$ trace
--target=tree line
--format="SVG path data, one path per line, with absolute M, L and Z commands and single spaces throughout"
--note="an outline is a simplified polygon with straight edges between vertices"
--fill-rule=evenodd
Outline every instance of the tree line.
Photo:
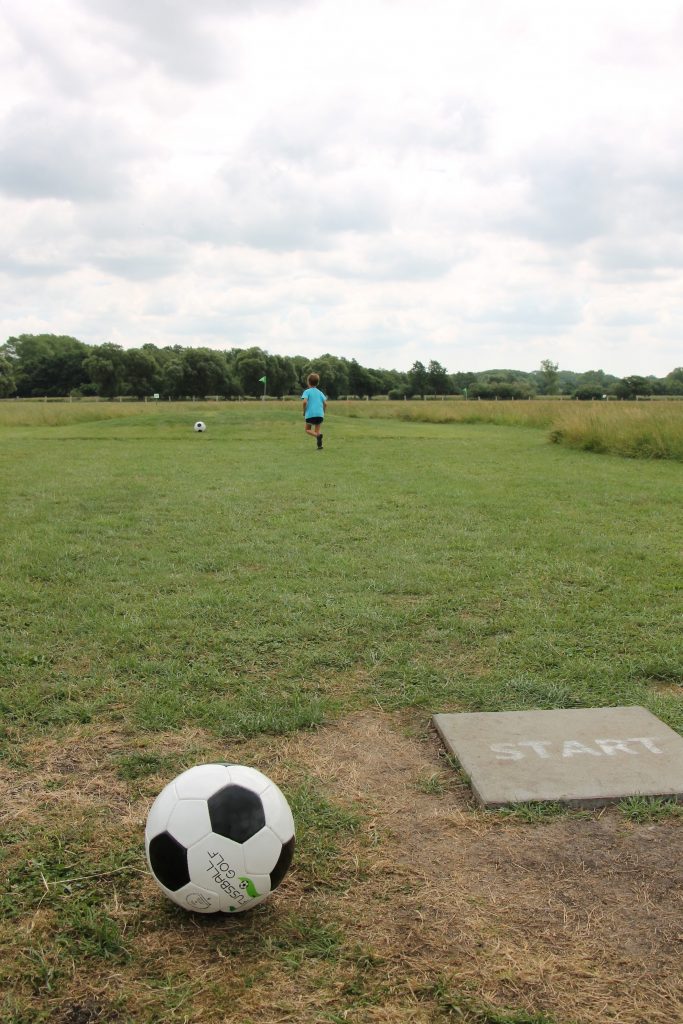
M 347 397 L 370 398 L 381 394 L 393 399 L 461 394 L 469 398 L 496 399 L 522 399 L 537 396 L 565 395 L 580 399 L 627 398 L 683 394 L 683 367 L 674 368 L 665 378 L 633 376 L 619 379 L 600 370 L 579 373 L 564 370 L 547 358 L 536 371 L 496 370 L 451 373 L 437 361 L 417 362 L 407 371 L 367 368 L 352 360 L 326 353 L 311 361 L 310 357 L 273 355 L 258 347 L 224 350 L 148 344 L 130 349 L 109 342 L 92 346 L 70 336 L 21 334 L 0 346 L 0 398 L 63 397 L 133 397 L 141 399 L 155 395 L 168 399 L 261 397 L 265 378 L 267 395 L 279 398 L 299 394 L 310 371 L 319 372 L 324 392 L 332 399 Z

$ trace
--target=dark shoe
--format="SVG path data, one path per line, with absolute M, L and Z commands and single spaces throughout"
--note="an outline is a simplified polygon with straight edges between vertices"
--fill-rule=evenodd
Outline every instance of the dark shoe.
M 323 435 L 318 433 L 317 438 L 317 448 L 320 449 L 323 447 Z

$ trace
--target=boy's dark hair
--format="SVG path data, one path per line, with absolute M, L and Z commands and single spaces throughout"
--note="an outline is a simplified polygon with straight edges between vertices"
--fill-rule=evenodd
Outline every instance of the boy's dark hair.
M 320 379 L 318 373 L 312 372 L 314 373 L 309 374 L 307 378 L 307 382 L 309 386 L 314 387 L 318 385 Z

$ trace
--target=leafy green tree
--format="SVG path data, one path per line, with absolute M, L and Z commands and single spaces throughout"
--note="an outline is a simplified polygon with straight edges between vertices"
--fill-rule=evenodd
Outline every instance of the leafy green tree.
M 560 370 L 558 373 L 558 393 L 563 395 L 572 396 L 579 384 L 579 374 L 565 370 Z
M 220 395 L 225 396 L 232 395 L 235 391 L 235 385 L 228 370 L 228 365 L 223 353 L 206 348 L 191 348 L 184 351 L 181 360 L 183 375 L 183 383 L 186 395 L 201 398 L 211 395 Z
M 166 359 L 161 372 L 161 393 L 166 397 L 172 399 L 179 399 L 185 397 L 186 393 L 184 383 L 184 375 L 183 364 L 180 356 L 175 354 L 170 358 Z
M 558 364 L 553 362 L 549 359 L 545 359 L 541 361 L 541 368 L 536 375 L 538 380 L 540 393 L 544 395 L 553 395 L 559 393 L 559 368 Z
M 419 394 L 422 398 L 427 393 L 428 387 L 428 372 L 422 361 L 416 361 L 408 372 L 408 380 L 410 388 L 410 393 L 414 395 Z
M 449 375 L 449 384 L 450 392 L 455 394 L 462 393 L 465 389 L 469 389 L 477 380 L 477 374 L 470 372 L 457 372 Z
M 396 372 L 380 370 L 373 370 L 362 366 L 353 358 L 349 363 L 345 361 L 348 374 L 348 394 L 364 398 L 387 393 L 393 388 L 400 384 L 401 375 Z
M 238 351 L 235 357 L 234 364 L 234 370 L 241 393 L 255 397 L 263 394 L 263 385 L 259 379 L 268 374 L 268 366 L 269 356 L 264 350 L 258 347 Z
M 586 388 L 592 388 L 599 389 L 601 396 L 605 394 L 614 394 L 614 391 L 610 389 L 610 385 L 618 383 L 618 378 L 605 373 L 602 369 L 585 371 L 583 374 L 575 374 L 573 386 L 566 389 L 565 393 L 575 395 L 577 391 Z M 561 371 L 561 376 L 565 376 L 567 371 Z
M 0 349 L 0 398 L 5 398 L 13 395 L 16 390 L 16 382 L 14 374 L 15 367 L 12 359 Z
M 393 389 L 405 389 L 407 385 L 407 373 L 394 370 L 378 369 L 373 374 L 379 385 L 379 390 L 375 393 L 380 394 L 387 394 Z
M 87 345 L 75 338 L 50 334 L 36 335 L 26 334 L 9 338 L 6 347 L 7 353 L 14 361 L 17 392 L 20 397 L 40 396 L 63 397 L 78 389 L 87 379 L 84 362 L 90 350 Z
M 266 374 L 267 378 L 267 394 L 280 398 L 286 395 L 295 393 L 298 386 L 297 374 L 293 360 L 288 356 L 274 355 L 268 357 Z
M 651 395 L 653 390 L 651 381 L 644 377 L 635 375 L 623 378 L 610 388 L 616 396 L 623 399 L 634 399 Z
M 305 372 L 306 377 L 311 372 L 319 373 L 321 380 L 319 387 L 329 398 L 336 399 L 349 393 L 349 376 L 348 363 L 344 360 L 330 354 L 325 354 L 313 362 L 309 362 Z
M 372 397 L 376 395 L 380 395 L 386 393 L 389 389 L 386 382 L 385 377 L 381 370 L 369 370 L 368 387 L 368 397 Z
M 350 360 L 348 367 L 348 394 L 364 398 L 371 395 L 372 387 L 373 382 L 369 371 L 358 363 L 355 358 Z
M 609 382 L 608 377 L 600 368 L 599 370 L 590 370 L 583 373 L 578 376 L 578 384 L 582 385 L 593 384 L 606 388 Z
M 654 376 L 648 376 L 646 379 L 650 382 L 651 388 L 651 394 L 661 396 L 669 394 L 665 379 L 661 379 Z
M 683 367 L 678 367 L 673 370 L 664 378 L 664 382 L 667 394 L 676 395 L 683 395 Z
M 91 349 L 83 364 L 89 379 L 96 388 L 98 396 L 112 398 L 121 393 L 125 367 L 125 360 L 124 351 L 120 345 L 112 343 L 105 343 Z
M 471 398 L 529 398 L 533 395 L 533 385 L 531 381 L 517 377 L 509 370 L 491 372 L 483 376 L 467 389 Z
M 16 337 L 9 337 L 3 348 L 5 355 L 11 360 L 14 367 L 14 373 L 18 397 L 30 397 L 33 392 L 34 384 L 37 388 L 36 381 L 42 377 L 42 367 L 50 352 L 50 340 L 52 336 L 23 334 Z
M 427 370 L 427 386 L 432 393 L 438 395 L 447 394 L 449 389 L 449 379 L 447 371 L 438 361 L 433 360 L 429 362 Z
M 300 392 L 305 389 L 306 383 L 306 369 L 310 364 L 309 358 L 304 356 L 296 355 L 291 358 L 296 378 L 296 384 L 293 393 Z
M 602 399 L 605 392 L 602 386 L 597 383 L 592 383 L 588 382 L 580 385 L 575 391 L 573 396 L 577 399 L 585 401 Z
M 145 397 L 157 392 L 160 385 L 161 375 L 158 362 L 148 348 L 130 349 L 124 352 L 124 368 L 125 382 L 123 386 L 127 394 L 132 394 L 139 398 Z

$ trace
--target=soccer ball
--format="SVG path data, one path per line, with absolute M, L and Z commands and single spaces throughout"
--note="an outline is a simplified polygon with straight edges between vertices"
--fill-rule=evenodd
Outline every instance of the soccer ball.
M 281 882 L 291 863 L 295 842 L 295 831 L 292 813 L 285 797 L 275 783 L 255 768 L 228 764 L 202 764 L 185 771 L 163 789 L 149 811 L 145 833 L 145 848 L 152 875 L 167 897 L 185 909 L 201 913 L 236 912 L 247 910 L 264 900 Z
M 194 432 L 204 432 L 206 429 L 206 424 L 202 421 L 197 421 L 194 425 Z

